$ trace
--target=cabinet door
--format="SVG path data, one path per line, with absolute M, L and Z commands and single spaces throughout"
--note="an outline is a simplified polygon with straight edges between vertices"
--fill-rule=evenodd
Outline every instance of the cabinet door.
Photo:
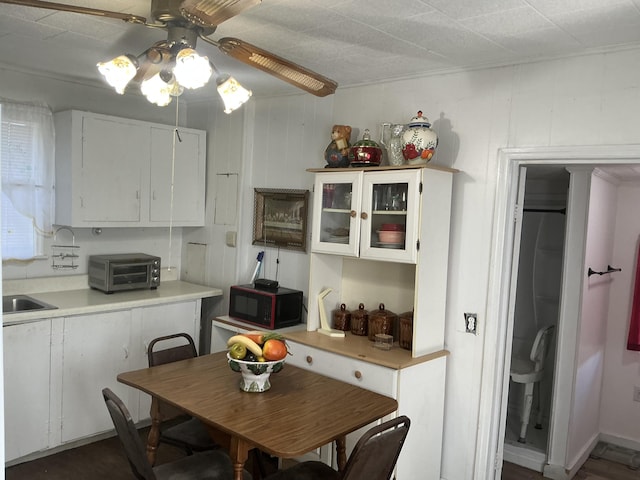
M 97 117 L 85 116 L 83 120 L 82 167 L 80 198 L 75 200 L 80 202 L 80 210 L 83 222 L 111 222 L 136 223 L 140 221 L 141 199 L 145 194 L 142 183 L 143 173 L 149 166 L 149 128 L 139 124 L 126 122 L 122 119 L 115 120 Z
M 49 447 L 50 364 L 51 320 L 44 320 L 35 322 L 3 327 L 4 363 L 4 393 L 5 449 L 5 460 L 9 461 Z
M 148 368 L 147 348 L 150 342 L 157 337 L 180 333 L 187 333 L 193 337 L 197 349 L 199 343 L 198 332 L 200 313 L 200 300 L 134 309 L 133 315 L 141 314 L 139 342 L 134 342 L 134 348 L 131 369 Z M 147 419 L 150 415 L 151 397 L 140 391 L 137 409 L 140 419 Z M 168 348 L 174 345 L 166 341 L 161 348 Z M 185 343 L 181 339 L 180 344 Z M 134 408 L 133 403 L 130 408 Z
M 417 246 L 420 203 L 420 187 L 421 169 L 409 170 L 374 172 L 365 172 L 363 182 L 362 220 L 360 244 L 360 257 L 372 259 L 411 263 L 416 263 L 418 250 Z
M 360 222 L 362 172 L 332 172 L 328 173 L 317 174 L 315 178 L 314 191 L 312 235 L 312 251 L 320 253 L 329 253 L 350 256 L 358 256 L 359 250 Z
M 116 376 L 120 373 L 130 370 L 131 310 L 81 316 L 67 317 L 64 323 L 62 402 L 61 437 L 62 443 L 113 429 L 113 424 L 104 403 L 101 392 L 104 387 L 110 387 L 129 407 L 138 398 L 135 390 L 117 382 Z M 136 415 L 132 411 L 133 421 L 137 421 Z
M 151 193 L 149 217 L 151 223 L 159 222 L 167 225 L 171 217 L 176 225 L 198 226 L 204 224 L 205 176 L 204 133 L 179 129 L 176 135 L 174 129 L 153 126 L 151 130 Z M 173 155 L 175 145 L 175 160 Z

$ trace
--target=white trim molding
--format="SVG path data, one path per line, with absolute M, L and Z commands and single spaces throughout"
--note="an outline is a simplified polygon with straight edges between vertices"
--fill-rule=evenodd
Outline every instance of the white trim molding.
M 478 432 L 476 440 L 476 461 L 474 467 L 474 480 L 500 479 L 502 467 L 506 404 L 508 392 L 508 376 L 505 367 L 509 340 L 506 335 L 509 330 L 508 306 L 514 234 L 513 227 L 519 170 L 520 166 L 546 166 L 585 167 L 594 168 L 618 165 L 640 164 L 640 145 L 611 145 L 508 148 L 498 150 L 498 158 L 493 230 L 487 304 L 487 318 L 492 318 L 496 321 L 486 323 L 478 418 Z

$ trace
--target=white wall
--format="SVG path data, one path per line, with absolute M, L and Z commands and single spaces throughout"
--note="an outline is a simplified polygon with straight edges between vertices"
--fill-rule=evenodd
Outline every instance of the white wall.
M 603 276 L 593 275 L 583 283 L 581 318 L 579 327 L 573 402 L 569 427 L 569 435 L 567 449 L 567 465 L 576 465 L 581 458 L 585 458 L 597 442 L 599 434 L 600 397 L 602 388 L 609 293 L 616 276 L 610 275 Z M 592 178 L 588 215 L 585 261 L 585 268 L 592 268 L 597 271 L 606 270 L 608 264 L 612 263 L 613 239 L 615 228 L 616 187 L 595 173 Z
M 600 431 L 618 444 L 640 450 L 640 432 L 636 421 L 640 408 L 640 404 L 632 401 L 634 386 L 640 385 L 640 353 L 626 350 L 626 345 L 633 298 L 640 230 L 640 217 L 637 212 L 640 201 L 640 186 L 636 184 L 623 184 L 618 187 L 618 194 L 612 262 L 612 266 L 621 267 L 622 271 L 612 276 L 607 323 L 602 394 L 600 416 Z

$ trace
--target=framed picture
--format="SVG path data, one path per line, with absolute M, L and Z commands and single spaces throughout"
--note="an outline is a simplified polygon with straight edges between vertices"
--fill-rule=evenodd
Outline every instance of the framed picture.
M 307 223 L 308 202 L 309 190 L 263 189 L 256 188 L 254 198 L 254 221 L 253 244 L 284 248 L 293 250 L 306 251 Z

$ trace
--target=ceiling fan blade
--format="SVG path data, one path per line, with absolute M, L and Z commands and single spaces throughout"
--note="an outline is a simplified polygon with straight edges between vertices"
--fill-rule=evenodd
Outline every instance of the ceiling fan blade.
M 235 16 L 247 9 L 261 3 L 262 0 L 184 0 L 180 6 L 180 10 L 183 16 L 193 23 L 205 27 L 214 27 Z
M 314 72 L 260 48 L 236 38 L 226 37 L 217 41 L 218 47 L 222 52 L 248 65 L 252 66 L 319 97 L 323 97 L 334 93 L 338 85 L 335 81 Z
M 40 8 L 61 11 L 84 14 L 119 19 L 129 23 L 146 24 L 146 18 L 136 15 L 110 11 L 78 6 L 38 0 L 0 0 L 0 3 L 12 4 L 16 5 Z

